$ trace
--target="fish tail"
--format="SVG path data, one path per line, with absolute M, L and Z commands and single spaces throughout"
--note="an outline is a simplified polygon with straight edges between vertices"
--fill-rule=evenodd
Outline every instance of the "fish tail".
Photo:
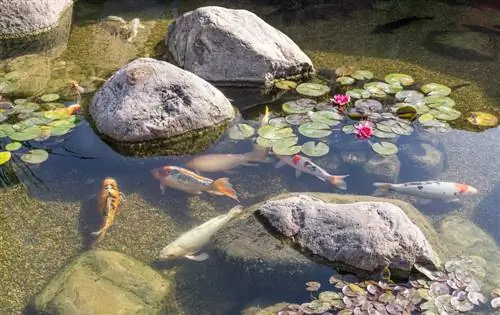
M 377 182 L 373 183 L 373 186 L 377 187 L 373 195 L 376 196 L 383 196 L 392 190 L 392 184 L 388 183 Z
M 232 187 L 232 185 L 227 177 L 223 177 L 223 178 L 216 179 L 216 180 L 212 182 L 208 191 L 208 192 L 212 192 L 216 194 L 219 193 L 227 196 L 238 201 L 239 203 L 239 200 L 235 191 Z
M 342 175 L 340 176 L 336 175 L 332 175 L 328 177 L 328 180 L 334 185 L 340 189 L 345 190 L 347 189 L 347 186 L 344 180 L 344 178 L 348 177 L 350 175 Z
M 71 105 L 67 108 L 68 114 L 72 115 L 73 114 L 77 111 L 81 109 L 81 105 L 77 104 L 72 104 L 74 105 Z

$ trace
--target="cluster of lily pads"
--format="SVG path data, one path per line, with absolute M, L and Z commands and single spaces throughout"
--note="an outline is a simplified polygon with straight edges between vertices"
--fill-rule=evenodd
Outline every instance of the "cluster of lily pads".
M 44 141 L 52 137 L 65 135 L 73 129 L 78 121 L 72 110 L 62 103 L 58 102 L 61 97 L 57 94 L 46 94 L 39 97 L 33 97 L 26 99 L 16 99 L 12 102 L 0 96 L 0 135 L 1 143 L 4 148 L 0 153 L 0 166 L 8 161 L 16 154 L 20 155 L 20 159 L 26 163 L 35 164 L 41 163 L 48 159 L 48 152 L 43 149 L 37 149 L 27 150 L 23 144 L 29 141 Z
M 446 263 L 443 271 L 430 271 L 422 267 L 417 268 L 430 279 L 421 278 L 412 280 L 404 284 L 396 284 L 390 280 L 390 274 L 379 281 L 373 280 L 360 281 L 357 277 L 348 274 L 343 276 L 337 273 L 330 277 L 329 283 L 334 286 L 332 290 L 320 292 L 316 297 L 312 293 L 320 290 L 321 284 L 313 281 L 306 283 L 306 290 L 311 293 L 313 301 L 301 304 L 292 304 L 279 311 L 279 315 L 321 314 L 328 315 L 335 313 L 341 315 L 360 314 L 380 315 L 387 314 L 398 315 L 415 313 L 427 315 L 452 314 L 460 314 L 469 312 L 480 306 L 486 307 L 487 298 L 480 292 L 481 286 L 481 279 L 485 277 L 485 268 L 486 262 L 478 256 L 461 256 Z M 500 289 L 496 289 L 491 292 L 492 299 L 489 303 L 492 309 L 500 309 Z

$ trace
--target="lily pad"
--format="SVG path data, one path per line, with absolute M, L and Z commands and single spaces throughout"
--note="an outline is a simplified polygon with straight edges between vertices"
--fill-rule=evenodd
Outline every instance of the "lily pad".
M 412 119 L 416 117 L 417 113 L 417 109 L 415 106 L 408 104 L 409 105 L 400 106 L 396 111 L 396 115 L 401 118 L 408 119 L 412 120 Z
M 392 139 L 397 137 L 397 135 L 396 134 L 392 132 L 388 132 L 382 131 L 378 129 L 375 129 L 373 132 L 373 136 L 384 139 Z
M 283 111 L 288 114 L 302 114 L 306 113 L 311 110 L 313 110 L 317 103 L 313 100 L 307 99 L 298 99 L 300 100 L 291 101 L 283 103 L 282 106 Z
M 48 158 L 48 152 L 42 149 L 35 149 L 29 151 L 25 154 L 20 157 L 24 162 L 31 164 L 39 164 L 47 160 Z
M 259 128 L 258 133 L 261 137 L 272 140 L 276 140 L 293 136 L 294 134 L 292 128 L 288 127 L 281 128 L 272 126 L 273 125 L 266 125 Z
M 373 73 L 369 71 L 365 70 L 357 70 L 351 75 L 354 79 L 359 80 L 369 80 L 373 78 Z
M 11 140 L 16 141 L 21 141 L 19 142 L 32 140 L 36 138 L 40 135 L 40 127 L 38 126 L 32 126 L 20 131 L 11 133 L 8 135 Z
M 2 165 L 9 161 L 10 160 L 12 155 L 11 156 L 11 152 L 7 151 L 5 152 L 0 152 L 0 165 Z
M 18 142 L 12 142 L 10 143 L 5 146 L 6 150 L 11 151 L 15 151 L 21 148 L 22 146 L 22 144 Z
M 14 102 L 14 104 L 19 105 L 23 104 L 29 101 L 26 100 L 28 99 L 15 99 Z
M 8 118 L 9 117 L 4 114 L 0 112 L 0 122 L 2 122 L 8 119 Z
M 489 127 L 493 127 L 497 125 L 498 121 L 497 117 L 492 114 L 489 113 L 476 111 L 477 112 L 471 112 L 469 117 L 467 117 L 467 120 L 472 124 L 476 126 Z
M 298 125 L 311 121 L 310 117 L 308 115 L 304 114 L 293 114 L 285 117 L 285 119 L 288 124 L 294 125 Z
M 385 77 L 385 81 L 389 83 L 390 84 L 399 84 L 404 86 L 408 86 L 412 85 L 415 81 L 414 80 L 411 76 L 405 74 L 397 73 L 391 73 L 393 74 L 389 74 Z
M 297 83 L 293 81 L 287 80 L 275 80 L 274 82 L 274 86 L 279 89 L 283 90 L 287 90 L 294 89 L 297 87 Z
M 26 113 L 33 112 L 39 109 L 39 105 L 36 103 L 31 102 L 27 102 L 19 105 L 16 105 L 13 110 L 17 113 Z
M 38 141 L 42 141 L 46 140 L 52 136 L 52 128 L 48 126 L 41 126 L 40 129 L 40 135 L 36 138 L 32 140 Z M 61 132 L 63 132 L 63 130 L 62 130 L 56 130 L 56 133 L 59 133 L 54 136 L 66 134 Z M 68 129 L 68 131 L 66 133 L 70 131 Z M 55 129 L 57 129 L 56 127 Z
M 353 89 L 348 91 L 345 93 L 351 97 L 351 98 L 360 99 L 365 99 L 370 97 L 370 93 L 367 91 L 363 89 Z
M 302 83 L 296 87 L 296 90 L 299 94 L 312 97 L 318 97 L 322 96 L 327 93 L 331 90 L 328 86 L 320 84 L 314 83 Z
M 284 117 L 275 117 L 277 118 L 270 119 L 268 123 L 270 125 L 274 127 L 278 127 L 278 128 L 290 126 Z
M 18 84 L 16 84 L 10 81 L 4 80 L 2 81 L 0 81 L 0 93 L 5 94 L 11 93 L 15 91 L 18 87 Z
M 451 121 L 459 118 L 461 114 L 461 112 L 449 107 L 448 107 L 443 106 L 438 108 L 434 109 L 429 112 L 431 114 L 436 118 L 440 120 Z
M 341 76 L 336 79 L 336 82 L 342 85 L 350 85 L 354 83 L 355 81 L 355 79 L 349 76 Z
M 346 134 L 352 134 L 356 133 L 356 129 L 354 125 L 346 125 L 342 127 L 342 131 Z
M 427 106 L 431 108 L 435 108 L 443 106 L 448 107 L 452 107 L 456 105 L 455 101 L 448 97 L 444 96 L 427 96 L 422 100 Z
M 305 143 L 301 146 L 301 151 L 305 154 L 312 157 L 319 157 L 328 154 L 329 150 L 329 146 L 326 144 L 322 142 L 318 142 L 317 144 L 313 141 L 309 141 Z
M 446 96 L 450 94 L 452 90 L 448 87 L 444 85 L 435 83 L 428 83 L 430 84 L 426 84 L 421 87 L 421 91 L 428 95 L 437 96 Z
M 376 98 L 380 98 L 382 99 L 387 98 L 387 94 L 382 90 L 374 86 L 368 86 L 370 87 L 365 87 L 365 90 L 369 92 L 371 96 L 375 97 Z
M 361 99 L 356 101 L 354 105 L 358 110 L 358 112 L 360 108 L 364 108 L 370 112 L 378 112 L 382 111 L 383 107 L 382 103 L 376 100 L 372 99 Z
M 312 121 L 316 123 L 321 123 L 326 124 L 330 126 L 333 126 L 339 124 L 342 119 L 343 121 L 343 116 L 335 112 L 331 111 L 318 111 L 316 112 L 312 112 L 309 116 Z
M 56 120 L 67 118 L 71 116 L 67 111 L 61 110 L 57 110 L 57 109 L 55 110 L 51 110 L 43 112 L 44 117 L 51 119 Z
M 402 86 L 398 84 L 388 84 L 384 82 L 369 82 L 364 85 L 364 88 L 370 92 L 372 94 L 371 90 L 376 89 L 380 90 L 386 93 L 393 94 L 403 90 Z
M 240 140 L 248 138 L 255 134 L 255 128 L 247 124 L 236 124 L 229 129 L 229 138 L 235 140 Z
M 298 129 L 299 133 L 307 137 L 312 138 L 321 138 L 329 136 L 332 132 L 329 125 L 322 123 L 311 122 L 300 125 Z
M 395 94 L 395 98 L 399 101 L 406 103 L 412 104 L 416 104 L 424 98 L 423 94 L 417 91 L 411 90 L 404 90 L 400 91 Z
M 276 141 L 272 147 L 272 151 L 277 155 L 293 155 L 299 153 L 301 149 L 301 146 L 296 145 L 292 144 L 291 146 L 289 142 Z
M 411 125 L 402 123 L 398 123 L 398 124 L 391 127 L 392 132 L 398 135 L 410 135 L 413 133 L 414 129 Z
M 427 121 L 434 120 L 434 116 L 431 114 L 428 113 L 421 115 L 418 119 L 419 122 L 421 123 L 425 123 Z
M 41 96 L 40 99 L 44 102 L 52 102 L 57 101 L 60 97 L 60 95 L 58 94 L 53 93 L 51 94 L 46 94 Z
M 48 103 L 44 103 L 39 106 L 42 108 L 42 109 L 47 111 L 56 109 L 57 108 L 61 108 L 65 107 L 65 105 L 61 103 L 54 102 L 50 102 Z
M 396 145 L 392 143 L 388 142 L 382 142 L 378 143 L 373 143 L 372 145 L 372 149 L 377 153 L 380 155 L 384 156 L 388 156 L 396 154 L 398 151 L 398 149 Z

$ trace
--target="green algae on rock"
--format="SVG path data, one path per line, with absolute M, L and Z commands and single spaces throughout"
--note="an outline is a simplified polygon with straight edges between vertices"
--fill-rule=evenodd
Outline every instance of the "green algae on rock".
M 83 311 L 87 314 L 159 314 L 167 313 L 172 314 L 183 314 L 174 302 L 173 291 L 174 284 L 148 266 L 137 260 L 115 251 L 90 251 L 82 255 L 63 269 L 47 285 L 33 300 L 31 307 L 37 314 L 66 315 L 79 314 Z M 78 293 L 75 296 L 75 289 Z

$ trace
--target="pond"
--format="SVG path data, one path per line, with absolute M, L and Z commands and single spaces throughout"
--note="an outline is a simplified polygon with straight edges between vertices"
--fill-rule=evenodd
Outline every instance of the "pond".
M 209 260 L 203 261 L 180 259 L 168 264 L 157 260 L 160 250 L 186 231 L 238 205 L 237 200 L 210 194 L 193 195 L 169 188 L 163 195 L 150 170 L 166 165 L 182 166 L 194 157 L 210 153 L 243 153 L 252 151 L 252 139 L 265 146 L 281 144 L 284 151 L 309 153 L 312 160 L 331 174 L 346 175 L 346 190 L 306 174 L 296 177 L 295 170 L 288 166 L 276 168 L 276 158 L 270 156 L 262 163 L 241 166 L 226 172 L 203 173 L 212 179 L 228 177 L 244 207 L 250 206 L 284 192 L 316 192 L 361 195 L 376 194 L 373 182 L 399 183 L 435 180 L 469 184 L 479 192 L 455 202 L 427 201 L 407 194 L 388 192 L 384 197 L 403 200 L 412 204 L 429 220 L 452 258 L 456 255 L 480 256 L 485 262 L 484 294 L 489 301 L 477 310 L 489 315 L 490 290 L 500 287 L 500 228 L 500 164 L 499 127 L 482 127 L 470 122 L 474 111 L 500 117 L 500 27 L 500 6 L 493 1 L 413 1 L 380 0 L 296 2 L 285 4 L 263 1 L 81 1 L 75 2 L 73 11 L 64 18 L 72 26 L 59 34 L 52 48 L 26 54 L 34 46 L 3 45 L 0 66 L 3 101 L 15 101 L 29 112 L 29 106 L 44 106 L 56 117 L 51 126 L 56 135 L 47 139 L 34 138 L 18 132 L 16 141 L 2 137 L 1 151 L 8 151 L 10 142 L 22 142 L 22 148 L 12 151 L 11 159 L 0 166 L 1 191 L 0 200 L 0 264 L 1 276 L 0 309 L 3 314 L 31 313 L 27 305 L 66 264 L 90 249 L 91 233 L 98 225 L 99 217 L 93 212 L 103 179 L 110 176 L 117 181 L 124 199 L 114 224 L 96 248 L 124 253 L 158 270 L 174 282 L 176 301 L 185 314 L 255 314 L 257 309 L 281 302 L 302 304 L 311 301 L 311 293 L 305 290 L 305 281 L 318 281 L 326 291 L 333 269 L 320 265 L 311 273 L 299 275 L 277 273 L 275 279 L 251 263 L 231 264 L 208 245 Z M 216 5 L 250 10 L 287 35 L 310 57 L 318 73 L 311 82 L 330 89 L 318 98 L 306 86 L 288 91 L 276 87 L 266 93 L 259 88 L 219 88 L 241 112 L 236 124 L 250 130 L 250 134 L 230 128 L 208 148 L 192 154 L 142 156 L 123 151 L 97 135 L 88 114 L 87 107 L 95 92 L 116 70 L 138 57 L 167 58 L 163 42 L 170 22 L 180 14 L 205 5 Z M 405 90 L 419 90 L 413 97 L 443 96 L 438 99 L 427 98 L 428 111 L 438 118 L 426 127 L 421 106 L 406 108 L 412 118 L 416 109 L 419 118 L 412 121 L 391 115 L 382 123 L 368 125 L 376 133 L 367 140 L 355 136 L 357 120 L 346 118 L 328 98 L 358 88 L 390 95 L 363 107 L 372 115 L 380 105 L 389 111 L 408 96 L 379 83 L 365 86 L 372 76 L 382 82 L 403 82 Z M 101 19 L 111 15 L 128 21 L 138 17 L 143 25 L 132 43 L 105 28 Z M 57 112 L 58 103 L 74 104 L 73 98 L 60 99 L 71 79 L 86 89 L 81 100 L 82 109 L 73 118 Z M 267 107 L 270 127 L 285 123 L 289 131 L 259 127 Z M 350 105 L 362 96 L 350 91 Z M 298 147 L 309 141 L 322 144 L 316 147 Z M 283 146 L 284 138 L 296 137 L 292 144 Z M 32 96 L 38 105 L 27 105 L 33 100 L 21 101 Z M 362 114 L 348 111 L 351 117 Z M 349 81 L 343 86 L 338 78 Z M 393 73 L 407 74 L 401 78 Z

